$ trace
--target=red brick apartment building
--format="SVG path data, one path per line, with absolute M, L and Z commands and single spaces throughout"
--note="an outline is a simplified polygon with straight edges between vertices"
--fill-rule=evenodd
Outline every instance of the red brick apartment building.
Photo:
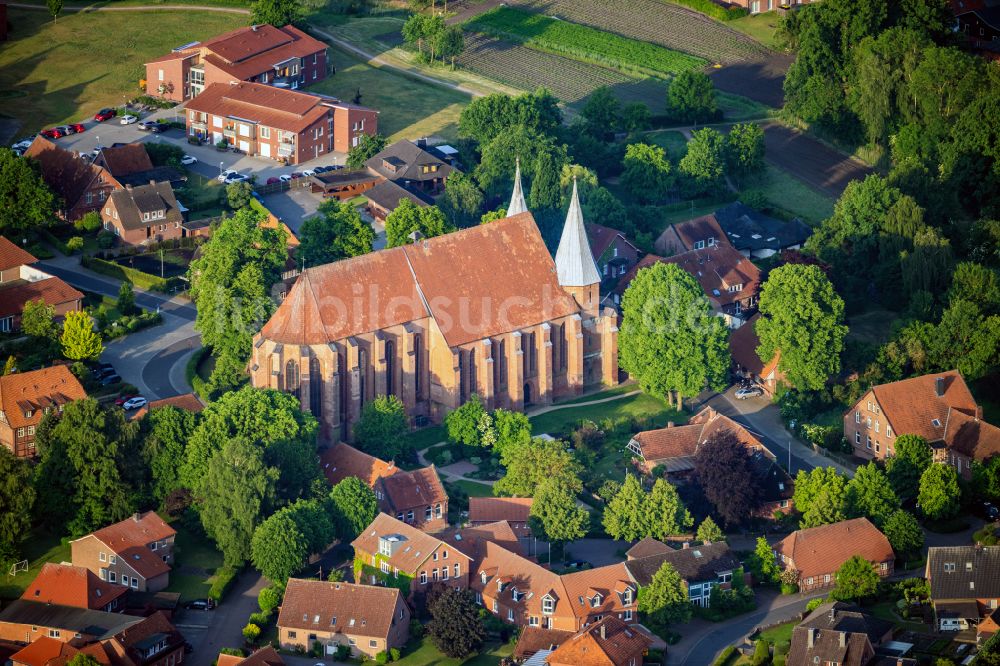
M 798 571 L 800 591 L 806 592 L 835 586 L 837 570 L 855 554 L 870 562 L 879 577 L 885 578 L 893 574 L 895 556 L 886 536 L 864 517 L 793 532 L 774 546 L 775 557 L 782 568 Z
M 322 80 L 327 76 L 327 57 L 325 44 L 291 25 L 280 28 L 265 24 L 240 28 L 202 42 L 195 42 L 175 48 L 172 52 L 146 64 L 146 94 L 180 102 L 193 98 L 215 83 L 227 83 L 243 81 L 268 84 L 293 89 Z
M 243 153 L 293 164 L 301 164 L 332 151 L 345 152 L 358 144 L 362 135 L 377 133 L 378 112 L 372 109 L 345 103 L 333 98 L 278 88 L 263 84 L 242 82 L 238 83 L 214 83 L 186 105 L 187 134 L 216 144 L 224 139 Z
M 55 316 L 61 318 L 71 311 L 75 311 L 81 309 L 83 294 L 62 280 L 38 269 L 33 266 L 39 259 L 0 235 L 0 334 L 15 331 L 20 327 L 21 316 L 26 303 L 41 301 L 53 307 Z
M 173 546 L 176 532 L 154 512 L 150 511 L 143 514 L 138 513 L 120 522 L 103 528 L 71 542 L 71 556 L 73 565 L 87 568 L 105 581 L 123 585 L 140 592 L 159 592 L 169 585 L 170 564 L 173 560 Z
M 60 365 L 33 371 L 11 374 L 0 377 L 0 444 L 18 457 L 34 457 L 36 453 L 35 446 L 35 430 L 45 414 L 54 409 L 61 412 L 66 404 L 75 400 L 87 398 L 83 387 L 67 366 Z

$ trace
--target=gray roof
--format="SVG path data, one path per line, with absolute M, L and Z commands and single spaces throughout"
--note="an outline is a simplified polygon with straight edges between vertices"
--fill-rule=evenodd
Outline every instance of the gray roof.
M 521 174 L 519 160 L 517 158 L 513 190 L 510 202 L 507 208 L 507 217 L 511 217 L 514 215 L 528 211 L 523 192 L 521 181 Z
M 732 571 L 739 567 L 740 563 L 724 541 L 677 550 L 626 561 L 624 565 L 640 587 L 647 586 L 665 561 L 671 563 L 685 581 L 693 582 L 715 580 L 721 572 Z
M 118 213 L 121 224 L 127 230 L 142 229 L 150 225 L 171 223 L 184 221 L 170 182 L 158 182 L 141 186 L 117 190 L 111 193 L 111 198 Z M 165 210 L 164 217 L 150 220 L 143 220 L 142 214 L 146 212 L 152 213 L 160 210 Z
M 175 183 L 181 183 L 187 180 L 187 177 L 174 167 L 168 166 L 159 166 L 149 170 L 141 171 L 122 176 L 115 177 L 123 186 L 127 185 L 138 186 L 149 184 L 151 181 Z
M 408 140 L 401 140 L 389 146 L 365 162 L 366 166 L 380 175 L 390 180 L 406 180 L 421 181 L 447 177 L 454 168 L 437 156 L 427 151 Z M 424 173 L 422 167 L 428 165 L 438 165 L 437 171 Z M 395 169 L 388 169 L 384 161 L 395 167 Z
M 426 198 L 390 180 L 384 180 L 365 192 L 364 196 L 377 205 L 390 212 L 394 211 L 402 200 L 409 199 L 418 206 L 423 207 L 432 204 Z
M 581 209 L 576 181 L 575 180 L 569 209 L 556 254 L 555 260 L 559 285 L 566 287 L 580 287 L 600 283 L 601 279 L 588 240 Z
M 866 612 L 858 606 L 842 602 L 832 602 L 820 605 L 797 626 L 803 627 L 851 633 L 857 633 L 866 634 L 874 645 L 880 642 L 882 637 L 894 626 L 892 622 L 875 617 Z
M 933 547 L 929 549 L 926 572 L 930 583 L 932 601 L 1000 597 L 1000 546 L 981 547 L 973 546 L 961 546 L 959 547 Z
M 867 666 L 869 656 L 893 628 L 893 623 L 870 616 L 858 607 L 840 602 L 822 604 L 794 629 L 787 663 L 798 665 L 818 663 L 837 663 L 846 666 Z
M 801 244 L 811 235 L 812 231 L 810 227 L 797 218 L 788 223 L 765 215 L 739 202 L 736 202 L 714 212 L 714 216 L 734 247 L 739 250 L 756 250 L 767 249 L 778 250 Z
M 0 622 L 32 625 L 59 629 L 101 638 L 109 637 L 136 623 L 141 622 L 143 618 L 120 614 L 19 599 L 7 605 L 0 614 Z

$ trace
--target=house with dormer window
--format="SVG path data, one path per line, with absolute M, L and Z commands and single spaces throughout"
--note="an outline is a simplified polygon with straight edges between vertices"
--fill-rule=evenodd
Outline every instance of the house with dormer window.
M 169 182 L 158 182 L 152 181 L 148 184 L 135 187 L 128 185 L 123 189 L 112 192 L 100 213 L 105 230 L 112 232 L 125 244 L 138 245 L 172 239 L 181 238 L 184 232 L 182 228 L 184 218 L 180 207 Z
M 676 569 L 682 580 L 691 603 L 701 607 L 709 607 L 711 591 L 715 586 L 728 591 L 732 586 L 732 580 L 741 566 L 738 558 L 734 555 L 725 542 L 706 543 L 696 547 L 684 547 L 677 549 L 651 539 L 647 542 L 642 542 L 645 551 L 638 557 L 631 556 L 633 551 L 628 551 L 629 558 L 624 564 L 632 578 L 640 588 L 650 584 L 654 576 L 664 563 L 669 563 Z
M 65 405 L 73 401 L 86 398 L 86 391 L 67 366 L 58 365 L 37 370 L 0 376 L 0 444 L 17 457 L 32 457 L 36 456 L 35 439 L 36 428 L 46 414 L 53 412 L 61 413 Z M 0 289 L 0 294 L 6 293 Z
M 118 523 L 108 526 L 71 542 L 72 565 L 88 568 L 104 581 L 125 586 L 133 590 L 143 592 L 159 592 L 168 586 L 176 532 L 153 511 L 138 513 Z

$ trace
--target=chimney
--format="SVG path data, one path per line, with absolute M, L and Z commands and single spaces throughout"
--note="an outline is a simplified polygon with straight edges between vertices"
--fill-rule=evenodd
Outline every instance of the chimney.
M 132 517 L 133 521 L 137 523 L 139 522 L 141 518 L 141 514 L 137 512 L 132 515 Z
M 688 549 L 690 546 L 690 542 L 686 541 L 682 543 L 682 549 Z
M 125 187 L 126 190 L 131 192 L 132 190 L 132 185 L 130 184 L 126 184 Z
M 600 626 L 600 636 L 602 640 L 607 638 L 606 637 L 606 623 L 602 623 Z
M 254 24 L 255 25 L 251 25 L 251 30 L 256 33 L 258 26 Z
M 943 397 L 945 390 L 945 377 L 937 377 L 935 380 L 935 395 L 938 397 Z
M 418 147 L 423 149 L 427 147 L 427 137 L 423 137 L 416 140 L 416 144 Z
M 847 632 L 839 632 L 839 644 L 841 648 L 845 648 L 846 647 L 847 637 Z
M 415 230 L 409 234 L 409 238 L 413 243 L 417 243 L 425 237 L 419 230 Z
M 671 421 L 668 421 L 667 426 L 669 428 L 675 427 L 675 422 Z
M 813 648 L 815 643 L 816 632 L 815 628 L 811 627 L 807 629 L 807 648 Z
M 155 186 L 157 183 L 157 181 L 153 179 L 150 179 L 149 184 L 151 186 Z

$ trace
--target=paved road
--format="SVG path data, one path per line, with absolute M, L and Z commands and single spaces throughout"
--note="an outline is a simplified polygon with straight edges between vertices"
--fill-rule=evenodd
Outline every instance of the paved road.
M 192 654 L 186 661 L 190 666 L 211 666 L 217 659 L 221 649 L 227 647 L 243 647 L 244 643 L 242 629 L 247 624 L 250 614 L 259 610 L 257 596 L 261 589 L 267 586 L 269 581 L 252 569 L 247 569 L 240 577 L 221 605 L 213 611 L 185 611 L 177 617 L 176 626 L 195 649 Z

